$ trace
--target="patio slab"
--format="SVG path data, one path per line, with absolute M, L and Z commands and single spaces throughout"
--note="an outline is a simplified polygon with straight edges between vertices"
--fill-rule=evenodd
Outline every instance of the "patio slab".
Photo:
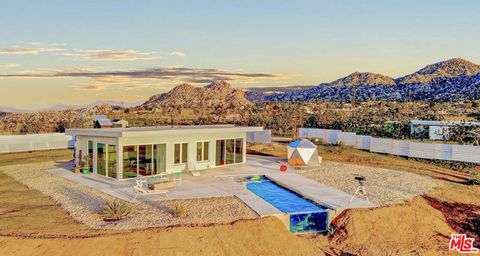
M 182 175 L 182 184 L 168 191 L 168 195 L 169 199 L 187 199 L 234 196 L 240 199 L 253 210 L 261 216 L 280 214 L 280 211 L 250 191 L 243 185 L 234 178 L 255 175 L 265 175 L 273 181 L 318 203 L 336 209 L 367 207 L 373 207 L 365 201 L 357 198 L 350 204 L 349 202 L 351 195 L 299 175 L 297 170 L 292 169 L 285 173 L 279 173 L 279 165 L 284 159 L 274 157 L 262 156 L 247 156 L 247 164 L 228 166 L 201 171 L 201 176 L 195 177 L 186 174 Z M 75 174 L 62 168 L 44 170 L 54 175 L 62 177 L 76 183 L 82 184 L 110 195 L 131 202 L 135 196 L 132 188 L 135 182 L 134 180 L 119 181 L 109 178 L 88 174 Z M 164 195 L 156 194 L 145 195 L 140 195 L 137 200 L 146 201 L 157 201 L 166 199 Z

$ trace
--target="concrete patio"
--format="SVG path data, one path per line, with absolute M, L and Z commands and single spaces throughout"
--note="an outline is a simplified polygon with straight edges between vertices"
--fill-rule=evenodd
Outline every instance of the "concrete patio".
M 186 174 L 182 175 L 182 184 L 168 191 L 168 199 L 186 199 L 216 197 L 236 196 L 261 216 L 279 214 L 281 212 L 256 195 L 249 191 L 239 182 L 235 178 L 254 175 L 264 175 L 273 181 L 317 203 L 333 209 L 360 208 L 375 206 L 357 197 L 350 203 L 351 195 L 336 189 L 306 178 L 298 174 L 298 171 L 291 168 L 285 173 L 279 173 L 279 164 L 285 160 L 276 157 L 258 156 L 249 155 L 245 164 L 209 169 L 201 172 L 201 176 L 197 177 Z M 132 188 L 135 182 L 134 180 L 119 181 L 112 179 L 95 175 L 89 175 L 75 174 L 63 168 L 44 170 L 51 174 L 62 177 L 76 183 L 82 184 L 110 195 L 128 201 L 132 201 L 135 195 Z M 167 199 L 164 195 L 157 194 L 139 195 L 137 200 L 144 201 L 155 201 Z

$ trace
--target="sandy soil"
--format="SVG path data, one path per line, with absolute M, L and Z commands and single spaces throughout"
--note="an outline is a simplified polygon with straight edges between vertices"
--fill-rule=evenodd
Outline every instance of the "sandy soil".
M 281 222 L 274 217 L 253 221 L 241 221 L 230 225 L 220 225 L 209 227 L 179 227 L 166 230 L 154 230 L 136 231 L 131 233 L 114 235 L 105 235 L 93 238 L 78 239 L 72 238 L 42 239 L 21 239 L 10 237 L 0 237 L 0 255 L 68 255 L 72 256 L 77 255 L 323 255 L 322 250 L 306 239 L 299 238 L 287 232 Z

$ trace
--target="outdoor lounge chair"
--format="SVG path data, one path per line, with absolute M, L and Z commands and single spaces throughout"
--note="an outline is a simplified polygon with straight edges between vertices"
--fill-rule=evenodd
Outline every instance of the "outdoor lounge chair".
M 167 198 L 169 198 L 168 194 L 168 190 L 149 190 L 147 187 L 147 181 L 145 177 L 141 176 L 140 176 L 135 179 L 136 183 L 133 187 L 133 191 L 135 195 L 133 199 L 133 201 L 135 201 L 139 195 L 145 195 L 162 194 Z
M 193 163 L 189 163 L 185 166 L 185 170 L 191 174 L 191 175 L 196 177 L 200 176 L 200 172 L 196 171 L 196 167 Z

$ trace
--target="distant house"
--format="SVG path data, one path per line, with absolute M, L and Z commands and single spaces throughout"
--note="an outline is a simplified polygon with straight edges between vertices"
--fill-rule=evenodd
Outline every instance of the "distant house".
M 410 126 L 410 133 L 412 136 L 419 137 L 428 135 L 428 139 L 433 140 L 441 140 L 449 138 L 449 131 L 452 127 L 459 126 L 480 126 L 480 122 L 455 122 L 439 121 L 417 120 L 412 120 L 409 122 Z
M 113 128 L 113 125 L 111 121 L 110 121 L 106 115 L 95 115 L 93 116 L 94 128 Z
M 116 119 L 112 120 L 113 127 L 118 128 L 128 128 L 129 126 L 129 125 L 128 121 L 127 121 L 123 119 Z

